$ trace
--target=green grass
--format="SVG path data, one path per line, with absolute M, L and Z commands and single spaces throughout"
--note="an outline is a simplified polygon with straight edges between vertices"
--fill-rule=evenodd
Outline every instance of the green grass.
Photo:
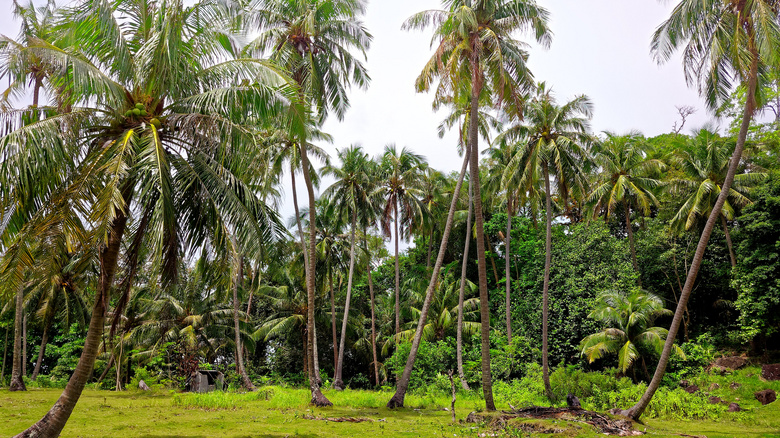
M 308 406 L 308 390 L 267 386 L 253 393 L 218 392 L 206 394 L 185 394 L 162 390 L 143 392 L 133 390 L 120 393 L 109 391 L 85 390 L 62 436 L 67 437 L 213 437 L 338 437 L 342 436 L 377 437 L 476 437 L 487 432 L 499 432 L 499 436 L 525 437 L 529 436 L 562 437 L 604 437 L 586 424 L 576 422 L 532 421 L 511 421 L 512 431 L 492 430 L 488 425 L 470 424 L 451 425 L 451 413 L 441 409 L 449 404 L 449 397 L 444 394 L 410 394 L 406 400 L 407 408 L 389 411 L 384 405 L 392 394 L 388 392 L 349 390 L 341 392 L 324 391 L 336 407 L 319 409 Z M 738 414 L 722 413 L 716 420 L 671 420 L 659 418 L 645 420 L 648 437 L 673 437 L 682 434 L 715 437 L 780 437 L 780 401 L 763 407 L 746 399 L 742 404 L 747 410 Z M 25 393 L 0 392 L 0 436 L 8 436 L 19 432 L 40 418 L 56 400 L 60 393 L 59 389 L 33 389 Z M 459 396 L 456 406 L 457 419 L 462 420 L 471 411 L 484 406 L 477 392 Z M 743 387 L 733 394 L 726 394 L 722 384 L 723 396 L 746 398 L 755 389 L 743 383 Z M 352 417 L 370 419 L 360 423 L 336 422 L 310 418 Z M 731 376 L 743 382 L 749 379 L 744 375 Z M 502 400 L 498 400 L 500 410 L 508 408 Z M 559 431 L 555 433 L 539 434 L 546 429 Z M 755 386 L 766 386 L 762 381 Z M 711 376 L 715 380 L 722 376 Z

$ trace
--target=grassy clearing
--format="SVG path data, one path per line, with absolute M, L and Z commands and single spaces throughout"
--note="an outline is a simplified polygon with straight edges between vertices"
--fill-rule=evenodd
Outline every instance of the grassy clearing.
M 308 390 L 267 386 L 253 393 L 219 392 L 204 394 L 185 394 L 162 390 L 143 392 L 133 390 L 120 393 L 109 391 L 86 390 L 63 433 L 62 437 L 213 437 L 333 437 L 348 436 L 405 437 L 477 437 L 481 434 L 514 437 L 544 436 L 549 437 L 604 437 L 585 424 L 574 421 L 512 421 L 510 430 L 495 430 L 484 424 L 451 424 L 451 413 L 441 409 L 449 406 L 449 398 L 443 394 L 410 394 L 407 398 L 407 408 L 393 411 L 386 409 L 385 404 L 392 394 L 388 392 L 349 390 L 341 392 L 325 391 L 336 407 L 320 409 L 308 406 Z M 752 397 L 752 392 L 768 385 L 755 379 L 747 376 L 756 370 L 745 370 L 736 375 L 703 377 L 697 384 L 706 389 L 714 382 L 722 387 L 711 392 L 726 399 L 738 399 L 746 411 L 738 413 L 719 412 L 716 419 L 698 420 L 667 419 L 663 417 L 646 419 L 645 429 L 650 437 L 674 437 L 682 434 L 712 437 L 780 437 L 780 402 L 761 407 Z M 33 389 L 26 393 L 0 392 L 0 436 L 8 436 L 19 432 L 42 416 L 56 400 L 60 393 L 60 389 Z M 457 419 L 463 420 L 468 413 L 485 406 L 478 393 L 460 394 L 456 406 Z M 326 419 L 339 417 L 369 419 L 362 423 L 334 422 Z M 743 382 L 741 387 L 733 390 L 727 385 L 736 380 Z M 508 409 L 507 401 L 498 399 L 498 409 Z

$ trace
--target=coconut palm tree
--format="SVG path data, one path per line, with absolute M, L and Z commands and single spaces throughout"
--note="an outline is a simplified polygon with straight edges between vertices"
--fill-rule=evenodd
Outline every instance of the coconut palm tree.
M 0 108 L 8 110 L 14 99 L 20 96 L 31 87 L 32 91 L 32 105 L 25 118 L 25 124 L 39 120 L 43 113 L 39 107 L 41 91 L 47 83 L 52 66 L 43 58 L 26 49 L 40 41 L 53 43 L 56 37 L 53 31 L 53 23 L 57 7 L 52 0 L 44 6 L 38 8 L 30 1 L 26 7 L 13 0 L 13 16 L 21 21 L 19 38 L 15 40 L 4 35 L 0 35 L 0 59 L 2 63 L 0 69 L 0 79 L 8 79 L 9 84 L 0 97 Z M 26 363 L 26 339 L 27 315 L 23 315 L 23 289 L 19 288 L 16 292 L 15 320 L 20 321 L 15 326 L 13 366 L 10 389 L 13 391 L 26 390 L 22 377 L 25 373 Z M 14 193 L 9 198 L 18 198 L 18 202 L 10 202 L 0 199 L 0 236 L 4 234 L 18 206 L 28 204 L 35 195 L 36 190 L 25 192 L 21 190 L 22 186 L 16 184 Z
M 337 151 L 341 167 L 327 166 L 323 169 L 323 175 L 331 175 L 337 180 L 326 190 L 325 195 L 332 199 L 336 204 L 337 214 L 343 217 L 350 216 L 350 244 L 349 271 L 347 285 L 347 293 L 345 302 L 341 333 L 333 387 L 337 389 L 344 389 L 344 383 L 342 377 L 344 351 L 354 273 L 356 253 L 356 235 L 358 224 L 358 215 L 360 211 L 370 210 L 372 187 L 372 182 L 367 179 L 370 159 L 360 146 L 354 146 Z
M 54 92 L 58 88 L 62 90 L 62 84 L 56 85 L 49 82 L 52 65 L 47 63 L 45 57 L 39 57 L 34 53 L 25 49 L 41 40 L 53 44 L 57 38 L 55 30 L 55 22 L 57 11 L 56 3 L 52 0 L 48 0 L 46 5 L 37 8 L 31 0 L 26 6 L 21 6 L 17 0 L 13 0 L 13 16 L 20 21 L 20 33 L 17 40 L 0 34 L 0 57 L 3 61 L 0 70 L 0 78 L 9 79 L 9 86 L 5 89 L 0 97 L 1 106 L 7 106 L 11 104 L 11 100 L 20 96 L 31 87 L 32 91 L 32 108 L 39 108 L 41 91 L 48 85 Z M 40 112 L 32 112 L 32 119 L 40 119 Z
M 261 51 L 270 52 L 273 59 L 291 73 L 293 79 L 299 86 L 300 99 L 306 103 L 306 109 L 316 111 L 312 120 L 323 122 L 332 110 L 340 121 L 349 107 L 347 87 L 353 83 L 365 89 L 370 79 L 363 64 L 350 53 L 351 48 L 361 52 L 364 57 L 372 38 L 359 19 L 365 12 L 366 0 L 257 0 L 252 3 L 253 18 L 261 33 L 249 46 Z M 312 262 L 307 268 L 307 287 L 309 297 L 308 336 L 307 348 L 311 350 L 309 356 L 313 362 L 314 322 L 315 269 Z M 307 188 L 309 205 L 315 205 L 314 192 L 310 174 L 310 165 L 305 134 L 299 138 L 302 171 Z M 314 364 L 310 368 L 310 381 L 313 404 L 320 406 L 332 405 L 321 393 L 315 377 Z M 315 255 L 316 223 L 316 208 L 309 208 L 310 220 L 308 258 L 314 261 Z
M 606 139 L 596 144 L 592 151 L 594 162 L 600 170 L 588 199 L 589 202 L 597 202 L 594 211 L 604 211 L 605 221 L 612 214 L 617 205 L 623 203 L 626 229 L 628 235 L 633 266 L 638 275 L 640 273 L 637 261 L 631 217 L 632 208 L 646 215 L 650 213 L 650 207 L 660 205 L 653 192 L 660 186 L 661 182 L 648 176 L 654 172 L 662 170 L 665 166 L 660 160 L 648 159 L 644 139 L 640 132 L 631 132 L 622 136 L 606 131 Z M 641 277 L 638 282 L 641 288 Z
M 531 31 L 538 42 L 548 46 L 552 36 L 547 27 L 548 12 L 531 0 L 443 0 L 443 10 L 424 11 L 409 18 L 403 26 L 407 29 L 422 29 L 430 25 L 435 26 L 433 44 L 439 46 L 416 81 L 417 91 L 427 91 L 434 80 L 439 80 L 437 95 L 453 94 L 457 83 L 466 80 L 470 86 L 468 141 L 471 156 L 469 166 L 471 186 L 473 187 L 482 325 L 482 376 L 486 405 L 489 410 L 495 409 L 492 393 L 489 350 L 489 316 L 482 204 L 479 177 L 478 119 L 479 101 L 484 87 L 492 91 L 499 101 L 510 104 L 505 107 L 520 109 L 524 90 L 531 87 L 532 79 L 526 64 L 527 54 L 523 49 L 523 44 L 512 37 L 515 31 Z
M 671 182 L 674 191 L 685 196 L 685 200 L 671 221 L 672 228 L 678 232 L 690 229 L 701 222 L 701 218 L 708 217 L 719 195 L 728 170 L 729 158 L 735 145 L 731 140 L 722 138 L 717 134 L 706 129 L 702 129 L 689 138 L 673 159 L 682 171 L 682 175 Z M 738 211 L 751 203 L 746 190 L 767 177 L 766 173 L 758 172 L 744 172 L 734 176 L 732 186 L 722 208 L 720 219 L 726 238 L 732 268 L 736 266 L 736 258 L 726 220 L 734 220 Z
M 683 47 L 684 70 L 689 84 L 696 83 L 709 108 L 713 110 L 728 97 L 733 80 L 737 80 L 746 90 L 745 106 L 735 148 L 719 196 L 712 209 L 702 233 L 689 269 L 662 354 L 653 377 L 646 391 L 637 403 L 624 413 L 634 419 L 639 419 L 659 386 L 672 351 L 673 342 L 679 328 L 711 234 L 728 196 L 741 159 L 749 126 L 755 112 L 762 104 L 757 90 L 766 82 L 768 67 L 777 65 L 780 54 L 780 26 L 777 21 L 780 5 L 776 0 L 755 0 L 747 2 L 736 0 L 719 1 L 715 0 L 682 0 L 673 10 L 669 18 L 659 26 L 653 37 L 651 49 L 658 62 L 667 62 L 678 48 Z
M 441 139 L 447 130 L 457 126 L 459 130 L 458 150 L 470 157 L 468 138 L 465 128 L 469 125 L 470 105 L 470 89 L 468 81 L 462 81 L 457 85 L 459 92 L 449 95 L 437 96 L 433 105 L 435 110 L 444 105 L 450 107 L 450 112 L 438 127 L 438 134 Z M 461 270 L 458 312 L 458 323 L 456 333 L 456 359 L 461 385 L 465 390 L 469 390 L 463 367 L 462 349 L 463 321 L 463 310 L 466 281 L 466 274 L 472 229 L 473 206 L 472 187 L 469 180 L 468 185 L 468 205 L 465 230 L 465 240 Z M 503 131 L 501 122 L 486 111 L 482 110 L 478 112 L 479 121 L 478 126 L 479 133 L 486 142 L 490 143 L 491 131 Z M 483 87 L 481 97 L 484 101 L 480 104 L 485 108 L 489 107 L 491 93 L 488 87 Z
M 525 188 L 535 186 L 535 182 L 541 179 L 545 187 L 546 222 L 545 269 L 543 288 L 542 333 L 542 364 L 545 389 L 548 398 L 552 400 L 552 390 L 549 382 L 548 351 L 547 331 L 548 327 L 548 292 L 551 261 L 552 207 L 551 175 L 554 179 L 557 193 L 565 206 L 570 192 L 585 193 L 587 182 L 582 166 L 589 158 L 585 147 L 592 139 L 589 133 L 589 120 L 592 115 L 592 104 L 587 96 L 581 95 L 566 103 L 559 106 L 545 83 L 539 83 L 535 96 L 526 106 L 524 110 L 525 120 L 500 134 L 496 141 L 518 141 L 519 148 L 504 172 L 504 179 L 515 178 L 519 175 L 518 185 Z
M 412 342 L 409 355 L 401 377 L 397 383 L 395 393 L 386 406 L 390 408 L 402 407 L 411 376 L 412 370 L 423 335 L 428 313 L 430 308 L 446 250 L 455 212 L 460 198 L 462 184 L 469 162 L 470 157 L 466 156 L 454 189 L 439 249 L 430 280 L 427 286 L 422 307 L 419 311 L 419 318 Z M 399 313 L 398 301 L 396 298 L 396 315 Z M 400 338 L 400 332 L 396 331 L 396 338 Z M 459 310 L 462 314 L 462 305 Z M 398 275 L 395 280 L 398 282 Z
M 379 160 L 380 182 L 373 195 L 383 200 L 384 206 L 380 220 L 383 234 L 387 237 L 393 236 L 395 248 L 395 334 L 399 334 L 401 329 L 400 292 L 400 277 L 399 240 L 409 235 L 410 228 L 416 217 L 422 216 L 424 207 L 420 199 L 421 195 L 422 175 L 427 164 L 424 157 L 414 153 L 409 149 L 405 147 L 400 150 L 394 145 L 387 145 L 383 154 Z M 391 221 L 394 226 L 391 230 Z
M 580 344 L 581 354 L 591 363 L 609 354 L 618 354 L 618 367 L 621 373 L 626 374 L 631 368 L 636 382 L 634 366 L 639 359 L 647 376 L 647 370 L 644 358 L 647 353 L 660 353 L 668 333 L 666 329 L 652 325 L 658 317 L 673 315 L 672 311 L 664 308 L 661 298 L 651 293 L 637 289 L 627 293 L 620 291 L 608 291 L 600 293 L 594 305 L 595 309 L 587 316 L 602 322 L 606 328 L 600 332 L 585 337 Z M 684 358 L 682 350 L 675 345 L 675 351 Z
M 511 289 L 511 233 L 512 219 L 521 201 L 520 190 L 517 179 L 517 173 L 512 175 L 506 174 L 507 167 L 516 153 L 516 144 L 509 143 L 493 144 L 489 149 L 484 151 L 487 155 L 488 177 L 485 183 L 486 190 L 494 195 L 493 199 L 495 204 L 503 203 L 506 209 L 507 221 L 504 240 L 505 276 L 505 315 L 507 342 L 511 344 L 512 338 L 510 293 Z
M 153 248 L 153 275 L 165 285 L 175 282 L 181 255 L 211 239 L 224 240 L 227 229 L 233 229 L 246 254 L 259 254 L 261 245 L 277 237 L 281 229 L 278 219 L 249 189 L 240 176 L 246 165 L 240 158 L 254 154 L 254 135 L 243 127 L 255 124 L 257 120 L 268 120 L 285 111 L 295 116 L 301 109 L 288 110 L 297 104 L 295 88 L 268 63 L 254 59 L 235 59 L 232 45 L 222 44 L 230 38 L 232 8 L 206 1 L 185 8 L 181 1 L 143 2 L 143 8 L 130 1 L 80 0 L 65 12 L 57 27 L 70 46 L 64 51 L 41 40 L 25 49 L 55 67 L 51 81 L 68 84 L 68 103 L 75 109 L 25 126 L 16 113 L 3 113 L 4 125 L 14 130 L 0 139 L 0 150 L 4 153 L 23 143 L 27 152 L 2 162 L 0 190 L 9 191 L 5 183 L 18 170 L 41 165 L 40 157 L 71 157 L 78 165 L 71 175 L 72 183 L 60 188 L 35 225 L 28 228 L 31 234 L 63 205 L 70 205 L 93 224 L 100 269 L 97 291 L 82 356 L 60 399 L 42 419 L 20 436 L 59 436 L 93 370 L 123 240 L 129 235 L 148 240 Z M 136 215 L 146 216 L 150 219 L 141 227 L 127 227 Z M 303 121 L 290 116 L 291 129 L 303 131 Z M 52 160 L 48 172 L 59 172 L 67 164 Z

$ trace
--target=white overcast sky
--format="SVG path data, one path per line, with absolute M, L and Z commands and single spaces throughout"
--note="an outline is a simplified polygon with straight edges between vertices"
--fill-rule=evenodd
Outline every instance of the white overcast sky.
M 649 45 L 652 32 L 668 15 L 676 2 L 649 0 L 539 0 L 551 13 L 550 27 L 555 35 L 550 50 L 539 49 L 526 34 L 518 37 L 531 44 L 529 65 L 537 81 L 547 81 L 561 102 L 579 94 L 588 94 L 596 107 L 592 125 L 595 132 L 608 130 L 620 133 L 636 128 L 648 136 L 669 132 L 675 121 L 679 119 L 675 106 L 688 105 L 696 107 L 699 111 L 690 117 L 686 129 L 701 125 L 710 118 L 695 90 L 686 86 L 679 56 L 659 67 L 650 56 Z M 351 108 L 342 123 L 334 119 L 326 122 L 325 131 L 334 135 L 333 145 L 323 145 L 334 157 L 336 149 L 359 143 L 372 155 L 380 154 L 385 145 L 391 143 L 408 147 L 425 156 L 435 168 L 446 171 L 460 169 L 460 159 L 455 151 L 455 134 L 450 134 L 443 139 L 438 138 L 436 128 L 445 113 L 433 113 L 431 107 L 432 95 L 414 93 L 414 81 L 430 54 L 430 32 L 405 32 L 400 29 L 404 20 L 416 12 L 441 7 L 438 0 L 370 0 L 364 24 L 375 37 L 366 62 L 372 81 L 367 91 L 354 89 L 351 94 Z M 10 13 L 13 0 L 0 0 L 0 33 L 15 37 L 19 30 Z M 281 213 L 285 219 L 293 214 L 290 201 L 283 204 Z M 286 198 L 291 198 L 290 189 L 285 189 Z M 298 197 L 306 193 L 301 185 Z

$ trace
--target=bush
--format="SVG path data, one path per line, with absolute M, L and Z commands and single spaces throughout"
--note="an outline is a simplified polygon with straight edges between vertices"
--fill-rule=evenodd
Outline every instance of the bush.
M 455 368 L 455 347 L 446 341 L 441 341 L 432 343 L 421 341 L 418 352 L 410 380 L 409 389 L 421 388 L 433 384 L 440 374 Z M 398 345 L 395 351 L 391 357 L 387 359 L 385 363 L 389 371 L 394 374 L 399 375 L 403 372 L 405 365 L 411 349 L 411 342 L 405 342 Z
M 665 387 L 676 388 L 680 380 L 692 376 L 700 374 L 708 365 L 712 363 L 715 357 L 715 351 L 714 342 L 711 336 L 707 334 L 703 334 L 694 341 L 689 341 L 681 345 L 681 348 L 685 354 L 685 358 L 682 358 L 677 355 L 672 355 L 669 362 L 666 373 L 662 382 Z
M 616 369 L 600 372 L 585 372 L 577 366 L 573 365 L 565 366 L 561 365 L 551 373 L 550 377 L 554 400 L 558 402 L 565 400 L 567 395 L 570 393 L 575 395 L 581 399 L 587 399 L 597 394 L 613 392 L 619 392 L 635 385 L 629 378 L 624 377 L 618 378 Z

